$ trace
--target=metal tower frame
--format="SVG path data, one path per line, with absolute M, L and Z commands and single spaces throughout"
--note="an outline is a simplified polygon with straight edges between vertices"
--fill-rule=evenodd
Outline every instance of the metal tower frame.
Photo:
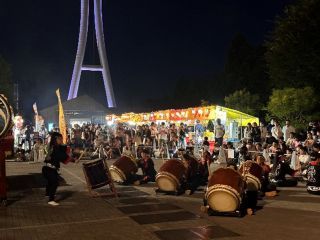
M 100 62 L 101 65 L 83 65 L 88 33 L 89 19 L 89 0 L 81 0 L 81 10 L 80 29 L 79 36 L 78 45 L 75 63 L 70 87 L 68 96 L 68 100 L 76 98 L 78 94 L 79 85 L 82 71 L 98 71 L 102 73 L 106 95 L 107 99 L 108 107 L 116 107 L 116 106 L 111 79 L 110 71 L 107 58 L 103 28 L 102 5 L 102 0 L 94 0 L 94 19 L 95 31 Z

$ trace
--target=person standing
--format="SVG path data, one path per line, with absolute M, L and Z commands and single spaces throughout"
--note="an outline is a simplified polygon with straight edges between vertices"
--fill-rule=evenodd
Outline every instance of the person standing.
M 224 125 L 221 124 L 221 119 L 217 119 L 216 122 L 217 123 L 214 128 L 215 140 L 215 142 L 219 144 L 219 146 L 222 146 L 223 142 L 223 138 L 225 133 L 225 129 Z
M 66 163 L 69 160 L 71 160 L 67 153 L 65 146 L 62 145 L 63 141 L 62 139 L 62 135 L 59 133 L 54 132 L 51 135 L 50 143 L 49 143 L 47 155 L 44 162 L 45 164 L 42 169 L 42 173 L 44 177 L 47 181 L 46 190 L 46 196 L 48 196 L 49 197 L 48 204 L 52 206 L 57 206 L 60 204 L 55 201 L 55 196 L 59 181 L 58 178 L 58 171 L 60 167 L 60 163 L 62 162 Z
M 266 127 L 264 122 L 260 122 L 260 129 L 261 137 L 261 141 L 263 144 L 266 140 L 267 133 L 268 131 L 267 127 Z
M 291 125 L 289 120 L 286 120 L 285 125 L 282 129 L 284 140 L 286 142 L 290 136 L 290 133 L 295 133 L 295 128 L 292 126 Z
M 244 140 L 247 142 L 251 140 L 252 142 L 253 138 L 253 128 L 251 123 L 248 123 L 245 129 L 244 130 Z
M 164 122 L 162 122 L 160 127 L 159 130 L 159 146 L 160 148 L 164 148 L 167 143 L 168 139 L 168 130 Z
M 195 128 L 195 132 L 196 142 L 197 144 L 201 143 L 202 138 L 204 133 L 204 128 L 202 124 L 201 125 L 200 120 L 197 120 L 196 123 Z
M 272 136 L 277 140 L 279 140 L 280 137 L 283 137 L 283 133 L 280 125 L 278 121 L 276 121 L 275 120 L 274 125 L 271 130 Z
M 158 132 L 157 125 L 153 122 L 152 121 L 150 128 L 151 136 L 152 146 L 157 146 L 157 138 Z
M 256 122 L 253 122 L 252 132 L 253 142 L 256 143 L 261 142 L 261 131 Z
M 180 124 L 179 133 L 179 146 L 180 148 L 184 148 L 185 150 L 186 146 L 186 133 L 187 135 L 185 127 L 183 123 Z
M 25 135 L 25 141 L 28 145 L 28 151 L 31 151 L 31 134 L 33 134 L 33 130 L 31 126 L 29 125 L 26 126 Z

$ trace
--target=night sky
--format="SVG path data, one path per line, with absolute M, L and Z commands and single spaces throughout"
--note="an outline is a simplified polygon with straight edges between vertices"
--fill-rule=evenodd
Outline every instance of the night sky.
M 123 111 L 128 111 L 148 98 L 158 98 L 171 93 L 177 80 L 184 76 L 201 76 L 221 71 L 224 65 L 228 47 L 234 35 L 240 32 L 254 45 L 263 43 L 266 35 L 272 30 L 275 17 L 282 13 L 284 6 L 294 0 L 128 0 L 104 0 L 104 23 L 107 52 L 116 99 L 119 109 Z M 55 88 L 61 88 L 63 99 L 66 99 L 71 78 L 77 45 L 80 16 L 80 0 L 65 0 L 45 1 L 41 0 L 25 1 L 18 1 L 0 0 L 0 53 L 12 65 L 13 77 L 14 81 L 19 82 L 24 111 L 29 113 L 32 108 L 32 103 L 36 101 L 40 109 L 57 103 Z M 85 93 L 106 104 L 103 87 L 102 78 L 99 73 L 85 72 L 82 76 L 80 84 L 80 95 Z M 94 42 L 92 28 L 89 33 L 85 64 L 97 63 L 97 53 Z

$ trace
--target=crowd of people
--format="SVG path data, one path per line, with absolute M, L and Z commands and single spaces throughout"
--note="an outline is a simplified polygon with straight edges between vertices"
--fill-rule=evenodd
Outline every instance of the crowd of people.
M 191 194 L 201 185 L 206 185 L 211 173 L 216 169 L 227 166 L 237 169 L 247 160 L 251 160 L 259 164 L 263 170 L 262 192 L 266 193 L 275 192 L 276 186 L 295 186 L 298 180 L 312 180 L 314 183 L 310 189 L 320 193 L 320 179 L 308 170 L 312 166 L 320 166 L 319 156 L 320 148 L 320 125 L 317 121 L 309 124 L 304 134 L 297 132 L 288 120 L 282 128 L 277 120 L 273 120 L 268 124 L 261 122 L 259 126 L 255 123 L 248 123 L 243 132 L 243 136 L 239 142 L 234 143 L 225 141 L 225 128 L 220 119 L 216 119 L 214 127 L 214 141 L 209 141 L 208 137 L 204 137 L 205 127 L 198 120 L 192 130 L 184 123 L 177 124 L 155 123 L 133 126 L 123 123 L 102 126 L 91 124 L 75 125 L 68 130 L 67 143 L 74 153 L 78 150 L 87 151 L 92 159 L 103 156 L 114 160 L 122 155 L 126 155 L 141 160 L 139 165 L 143 171 L 143 175 L 134 177 L 132 182 L 140 184 L 155 180 L 156 171 L 151 157 L 179 158 L 185 160 L 187 171 L 185 185 L 181 186 L 183 190 L 187 190 Z M 56 128 L 49 132 L 42 125 L 40 133 L 35 134 L 29 125 L 24 131 L 25 138 L 19 142 L 17 152 L 19 156 L 23 143 L 26 147 L 26 151 L 31 151 L 30 155 L 34 161 L 44 161 L 49 154 L 46 145 L 51 142 L 51 135 L 60 130 Z M 189 134 L 190 130 L 194 134 Z

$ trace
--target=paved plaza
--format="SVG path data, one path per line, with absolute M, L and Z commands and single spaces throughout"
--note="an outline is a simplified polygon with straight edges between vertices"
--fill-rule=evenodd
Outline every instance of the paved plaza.
M 41 175 L 41 164 L 35 164 L 12 162 L 7 162 L 7 175 L 10 188 L 8 206 L 0 209 L 0 240 L 60 239 L 79 240 L 85 239 L 148 240 L 177 240 L 181 239 L 188 240 L 231 239 L 235 240 L 256 239 L 260 240 L 267 239 L 287 240 L 301 239 L 305 240 L 319 239 L 320 233 L 320 196 L 309 195 L 303 185 L 292 188 L 281 188 L 278 197 L 259 200 L 259 209 L 254 216 L 246 216 L 242 218 L 209 216 L 199 211 L 202 203 L 203 192 L 199 191 L 192 195 L 171 196 L 155 193 L 155 184 L 150 184 L 136 187 L 116 185 L 120 196 L 118 199 L 109 197 L 105 198 L 93 198 L 88 195 L 81 163 L 65 165 L 61 170 L 61 175 L 64 180 L 58 190 L 57 199 L 62 205 L 53 208 L 47 204 L 44 194 L 45 182 Z M 162 164 L 162 160 L 155 160 L 157 169 Z

